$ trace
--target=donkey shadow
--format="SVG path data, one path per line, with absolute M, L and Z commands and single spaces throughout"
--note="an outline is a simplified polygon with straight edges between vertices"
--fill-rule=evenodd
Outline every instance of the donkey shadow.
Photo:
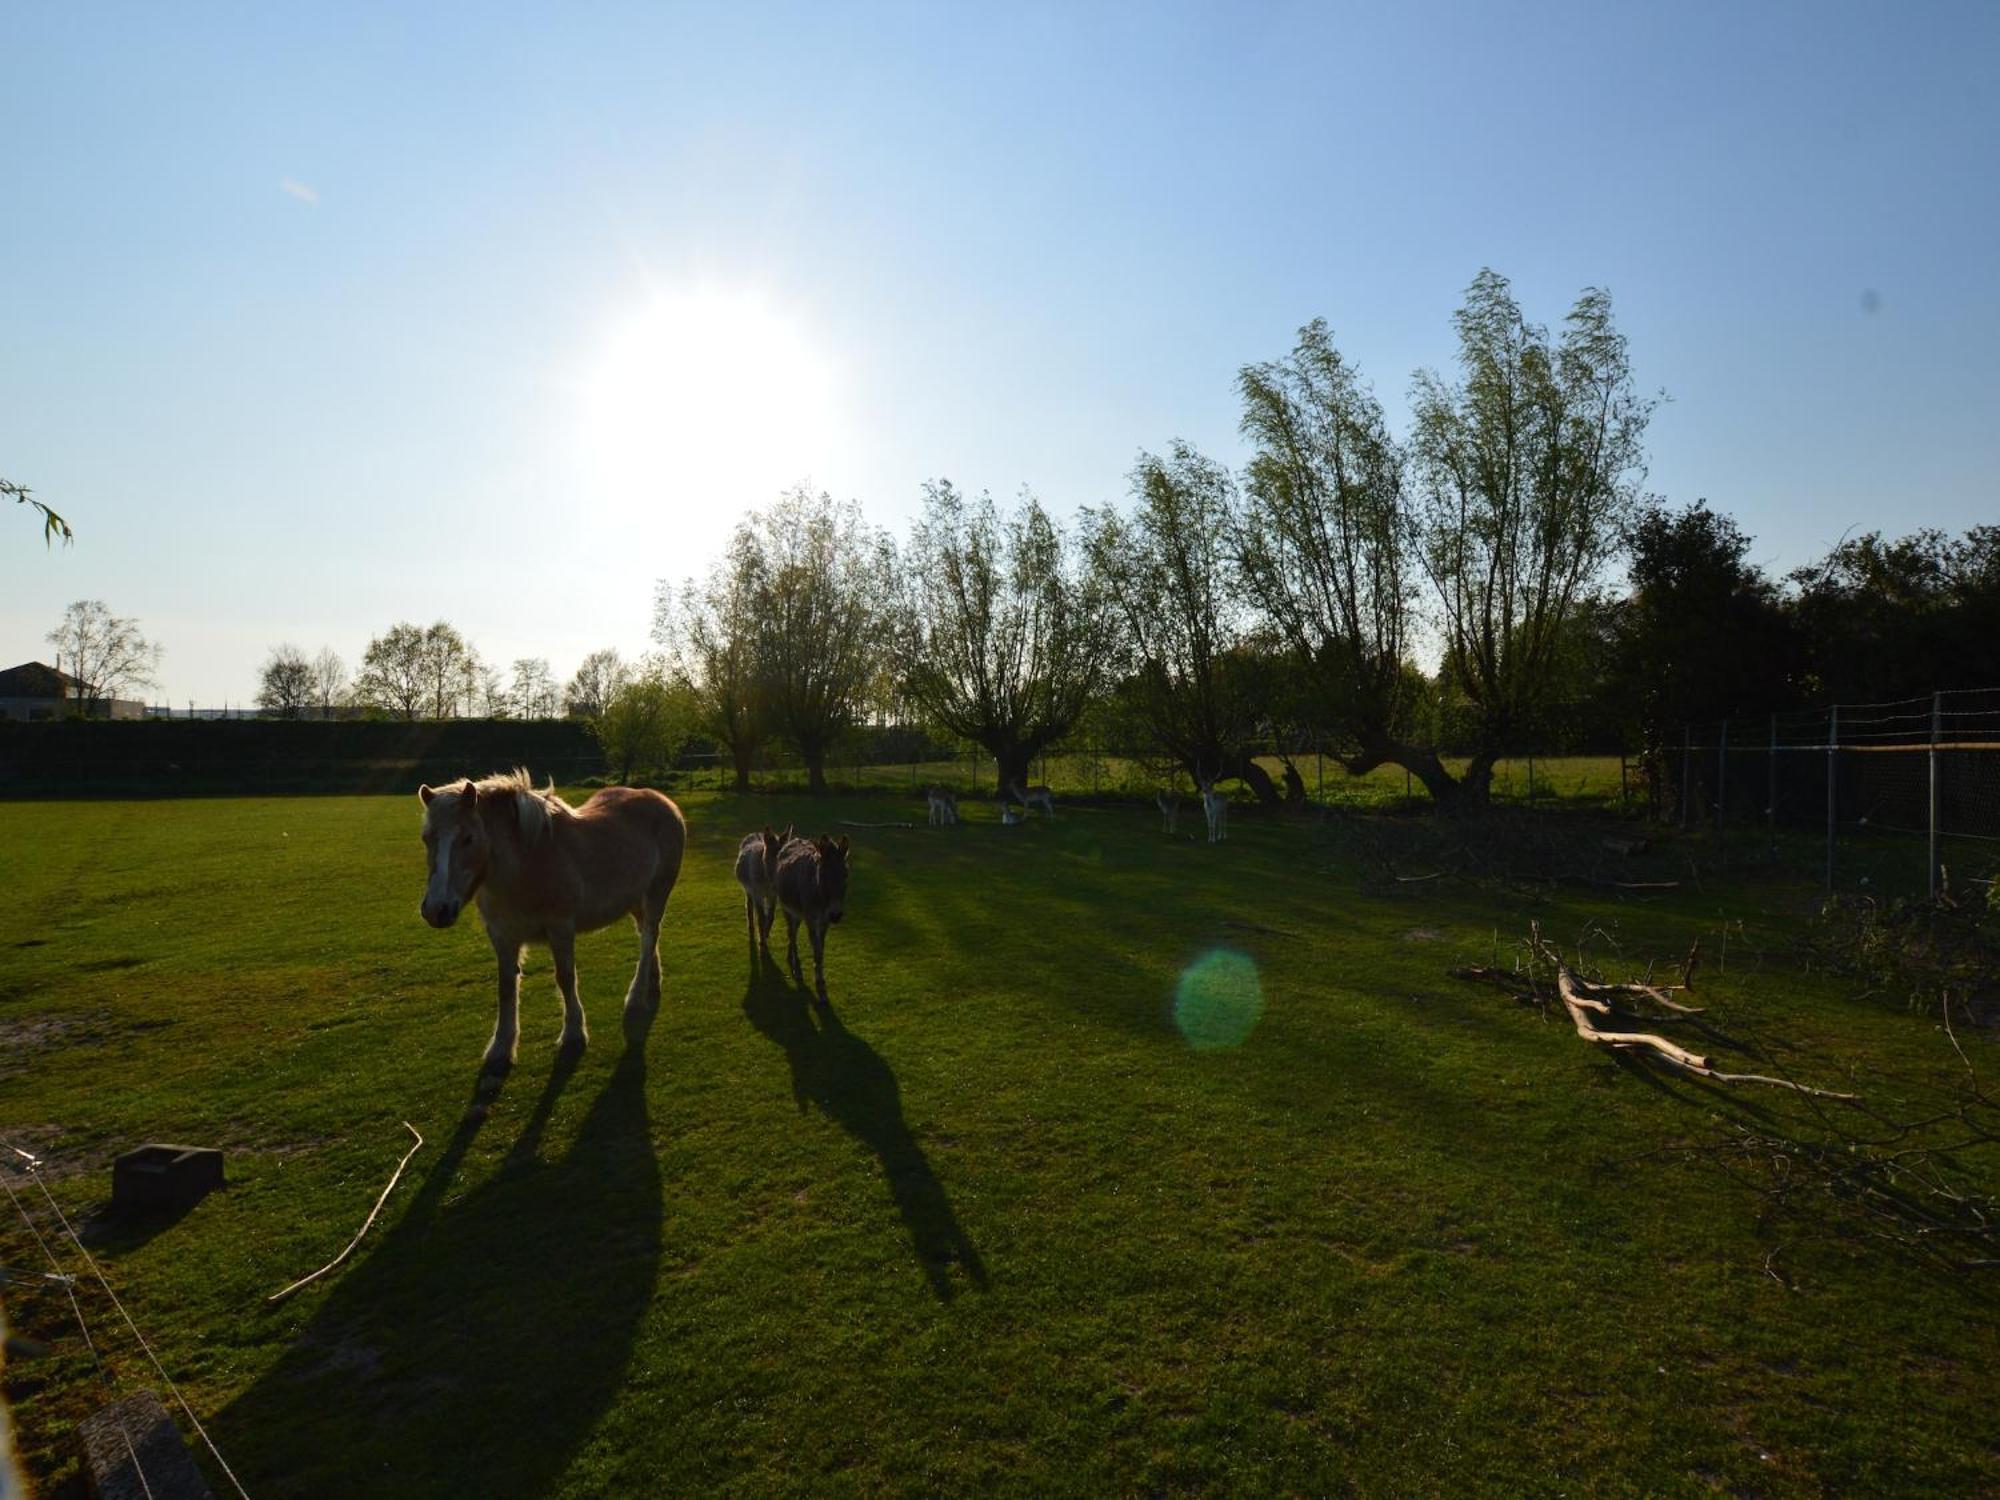
M 407 1208 L 359 1264 L 348 1270 L 276 1364 L 214 1420 L 215 1431 L 254 1492 L 266 1496 L 330 1494 L 536 1496 L 553 1490 L 618 1394 L 657 1280 L 663 1233 L 662 1190 L 646 1107 L 644 1046 L 651 1013 L 628 1024 L 626 1049 L 559 1160 L 541 1160 L 540 1142 L 576 1063 L 559 1061 L 506 1161 L 459 1198 L 458 1169 L 485 1121 L 480 1090 Z
M 783 1049 L 790 1065 L 793 1099 L 802 1115 L 815 1106 L 877 1156 L 931 1289 L 940 1300 L 949 1300 L 957 1289 L 950 1269 L 955 1262 L 974 1285 L 983 1290 L 989 1285 L 983 1261 L 955 1215 L 946 1192 L 904 1118 L 896 1075 L 873 1048 L 846 1028 L 829 1004 L 812 1002 L 786 982 L 774 963 L 751 980 L 743 1001 L 744 1013 L 760 1033 Z

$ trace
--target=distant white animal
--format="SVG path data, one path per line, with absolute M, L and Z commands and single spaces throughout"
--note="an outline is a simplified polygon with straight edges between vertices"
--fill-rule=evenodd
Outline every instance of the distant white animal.
M 1163 815 L 1163 831 L 1173 835 L 1177 830 L 1177 820 L 1181 799 L 1177 791 L 1162 791 L 1156 794 L 1156 804 Z
M 1208 843 L 1222 842 L 1227 836 L 1227 797 L 1214 789 L 1213 784 L 1204 781 L 1201 785 L 1202 799 L 1208 830 Z
M 1015 826 L 1025 822 L 1024 812 L 1018 812 L 1011 803 L 1003 802 L 1001 823 L 1005 826 Z
M 1020 782 L 1011 782 L 1011 790 L 1015 799 L 1022 804 L 1024 811 L 1039 806 L 1052 820 L 1054 816 L 1052 788 L 1045 785 L 1023 787 Z
M 945 826 L 959 823 L 957 797 L 947 788 L 933 785 L 927 789 L 928 819 L 929 826 Z

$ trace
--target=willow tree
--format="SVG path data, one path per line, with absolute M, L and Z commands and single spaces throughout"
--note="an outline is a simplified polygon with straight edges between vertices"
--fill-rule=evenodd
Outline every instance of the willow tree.
M 1327 324 L 1317 319 L 1302 329 L 1290 356 L 1241 370 L 1242 431 L 1254 446 L 1232 537 L 1243 591 L 1301 671 L 1313 716 L 1353 775 L 1390 762 L 1410 769 L 1441 803 L 1453 801 L 1456 786 L 1432 745 L 1413 738 L 1415 674 L 1407 666 L 1415 618 L 1415 565 L 1405 502 L 1403 454 L 1389 432 L 1380 403 L 1334 344 Z
M 1088 516 L 1090 558 L 1121 628 L 1122 695 L 1144 730 L 1173 763 L 1198 782 L 1233 777 L 1246 781 L 1262 802 L 1278 801 L 1278 790 L 1252 754 L 1252 739 L 1269 724 L 1270 704 L 1254 662 L 1250 620 L 1241 602 L 1232 547 L 1236 489 L 1228 470 L 1177 440 L 1165 456 L 1142 454 L 1131 475 L 1132 512 L 1128 518 L 1110 509 Z
M 988 493 L 970 501 L 945 480 L 926 484 L 923 514 L 914 525 L 901 562 L 896 636 L 901 685 L 909 700 L 936 725 L 985 749 L 997 762 L 999 791 L 1028 778 L 1033 757 L 1071 732 L 1103 681 L 1109 664 L 1112 616 L 1079 546 L 1067 540 L 1032 496 L 1025 494 L 1012 513 L 1002 517 Z
M 807 768 L 811 792 L 825 789 L 825 759 L 858 722 L 871 689 L 886 627 L 890 570 L 885 541 L 866 525 L 856 504 L 837 505 L 829 496 L 799 488 L 749 521 L 764 561 L 756 601 L 756 667 L 768 706 L 771 727 L 796 747 Z
M 1454 318 L 1459 344 L 1457 381 L 1420 372 L 1413 393 L 1413 552 L 1431 586 L 1443 677 L 1465 696 L 1473 743 L 1456 797 L 1475 806 L 1487 800 L 1494 761 L 1547 729 L 1561 694 L 1557 664 L 1566 628 L 1623 545 L 1643 477 L 1643 436 L 1655 403 L 1635 392 L 1625 338 L 1613 326 L 1609 294 L 1591 287 L 1577 299 L 1558 338 L 1525 319 L 1505 277 L 1483 269 Z
M 673 669 L 691 691 L 697 724 L 730 752 L 737 792 L 749 791 L 751 768 L 769 732 L 768 702 L 758 657 L 760 604 L 767 563 L 757 531 L 746 521 L 737 527 L 728 546 L 704 581 L 686 580 L 678 595 L 663 581 L 656 589 L 652 637 L 666 652 Z

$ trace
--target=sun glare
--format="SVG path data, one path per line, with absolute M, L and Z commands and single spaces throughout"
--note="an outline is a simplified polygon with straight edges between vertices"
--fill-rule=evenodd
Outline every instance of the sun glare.
M 621 518 L 663 513 L 676 519 L 727 522 L 805 478 L 825 479 L 834 467 L 834 387 L 829 364 L 792 321 L 754 294 L 706 288 L 657 298 L 607 339 L 583 388 L 582 436 L 588 464 L 604 498 Z

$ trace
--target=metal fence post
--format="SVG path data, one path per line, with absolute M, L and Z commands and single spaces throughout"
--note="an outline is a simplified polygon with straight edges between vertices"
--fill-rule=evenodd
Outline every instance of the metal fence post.
M 1826 889 L 1830 895 L 1834 887 L 1837 775 L 1838 705 L 1830 707 L 1826 765 L 1827 785 L 1826 835 Z
M 1683 830 L 1689 827 L 1689 816 L 1691 784 L 1691 723 L 1684 727 L 1683 760 L 1683 771 L 1680 802 L 1680 823 Z
M 1716 798 L 1715 820 L 1718 833 L 1723 829 L 1726 802 L 1726 778 L 1728 743 L 1728 719 L 1721 721 L 1718 749 L 1718 778 Z
M 1939 851 L 1939 820 L 1940 780 L 1938 747 L 1941 721 L 1941 692 L 1934 692 L 1929 753 L 1928 846 L 1928 888 L 1930 897 L 1934 902 L 1939 894 L 1940 874 Z

